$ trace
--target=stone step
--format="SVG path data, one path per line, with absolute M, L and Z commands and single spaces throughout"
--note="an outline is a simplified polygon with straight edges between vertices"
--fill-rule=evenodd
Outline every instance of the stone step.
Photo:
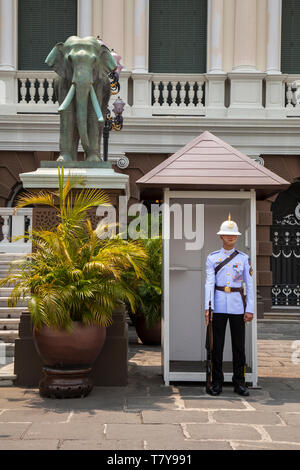
M 19 330 L 19 326 L 20 320 L 17 318 L 0 318 L 0 333 L 1 335 L 1 331 Z
M 14 342 L 19 336 L 19 331 L 17 330 L 0 330 L 0 341 L 4 342 L 5 343 L 14 343 Z
M 3 269 L 9 267 L 13 265 L 18 265 L 17 263 L 22 260 L 24 259 L 20 257 L 20 258 L 13 259 L 9 260 L 2 260 L 0 257 L 0 265 L 1 269 Z
M 15 307 L 11 308 L 7 307 L 0 307 L 0 318 L 18 318 L 18 316 L 20 316 L 22 312 L 26 312 L 29 310 L 25 307 L 21 307 Z M 15 316 L 12 316 L 13 315 Z
M 14 311 L 9 311 L 9 309 L 8 308 L 6 312 L 1 312 L 0 315 L 0 319 L 4 320 L 7 319 L 20 319 L 21 314 L 24 310 L 23 309 L 21 313 L 18 311 L 13 310 L 15 309 L 11 309 Z M 26 312 L 26 309 L 25 310 Z
M 13 289 L 13 287 L 0 287 L 0 298 L 3 297 L 8 297 Z
M 0 319 L 19 319 L 23 311 L 27 311 L 25 307 L 23 307 L 21 312 L 15 309 L 5 309 L 5 311 L 0 312 Z
M 7 375 L 5 374 L 2 376 L 0 371 L 0 387 L 5 387 L 5 388 L 9 387 L 13 387 L 14 386 L 14 382 L 13 382 L 17 377 L 16 375 L 12 375 L 10 376 L 14 378 L 7 378 Z
M 9 297 L 1 296 L 0 297 L 0 308 L 3 307 L 4 309 L 4 307 L 11 308 L 9 307 L 8 307 L 8 303 Z M 21 299 L 18 302 L 16 306 L 17 307 L 26 307 L 29 299 L 29 297 L 26 297 L 25 300 Z
M 0 343 L 0 364 L 3 364 L 4 362 L 4 357 L 6 360 L 10 360 L 11 357 L 14 357 L 15 345 L 14 343 L 9 343 L 9 342 L 7 343 Z
M 264 319 L 267 320 L 291 320 L 289 321 L 299 320 L 300 322 L 300 313 L 294 312 L 265 312 L 264 315 Z
M 9 297 L 3 297 L 5 296 L 1 297 L 0 298 L 0 309 L 1 307 L 5 308 L 4 307 L 11 308 L 11 307 L 9 307 L 7 301 L 8 303 Z M 17 304 L 16 307 L 27 307 L 27 303 L 30 297 L 25 297 L 25 299 L 20 299 Z
M 14 385 L 13 384 L 13 380 L 15 380 L 17 376 L 14 373 L 14 363 L 12 359 L 13 358 L 8 358 L 7 363 L 0 366 L 0 387 L 5 387 Z
M 4 278 L 9 274 L 8 269 L 6 269 L 0 268 L 0 278 L 2 279 Z M 12 272 L 13 274 L 13 272 L 17 272 L 17 269 L 14 268 Z
M 0 268 L 0 278 L 2 278 L 6 277 L 6 276 L 8 272 L 8 270 L 6 269 Z
M 12 265 L 11 263 L 13 262 L 9 261 L 1 261 L 0 259 L 0 269 L 3 270 L 5 269 L 7 272 L 8 270 Z
M 300 324 L 300 319 L 281 319 L 275 318 L 277 319 L 257 319 L 257 323 L 274 324 Z
M 25 256 L 25 254 L 23 253 L 2 253 L 0 252 L 0 261 L 4 261 L 9 262 L 18 259 L 24 258 Z M 1 252 L 1 243 L 0 245 L 0 250 Z

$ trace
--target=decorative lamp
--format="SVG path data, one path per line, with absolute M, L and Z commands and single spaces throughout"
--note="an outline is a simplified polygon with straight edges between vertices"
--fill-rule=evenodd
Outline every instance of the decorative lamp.
M 125 103 L 119 96 L 118 99 L 115 100 L 113 104 L 113 111 L 115 114 L 116 115 L 121 115 L 123 113 L 125 105 Z
M 121 71 L 124 67 L 120 62 L 122 58 L 113 48 L 111 51 L 111 54 L 113 58 L 117 64 L 117 71 L 119 78 L 120 76 Z

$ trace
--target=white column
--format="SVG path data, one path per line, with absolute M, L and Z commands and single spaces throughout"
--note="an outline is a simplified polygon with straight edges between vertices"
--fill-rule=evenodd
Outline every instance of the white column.
M 117 52 L 123 59 L 124 53 L 124 9 L 126 6 L 124 0 L 114 0 L 113 5 L 114 5 L 113 9 L 111 0 L 103 0 L 103 20 L 102 39 L 105 45 Z M 123 64 L 123 60 L 120 62 Z
M 148 73 L 148 21 L 148 0 L 135 0 L 134 5 L 134 30 L 135 34 L 134 39 L 134 73 Z
M 282 0 L 268 0 L 267 10 L 268 24 L 267 56 L 267 73 L 272 74 L 280 74 L 281 72 L 280 60 L 281 38 L 281 18 Z
M 79 9 L 78 22 L 78 33 L 79 37 L 84 37 L 93 35 L 92 34 L 92 0 L 79 0 L 79 6 L 78 4 Z
M 208 73 L 224 73 L 223 70 L 223 18 L 224 0 L 209 0 L 208 6 L 209 10 L 209 25 L 210 35 L 209 64 L 209 68 Z
M 246 72 L 256 71 L 256 0 L 236 0 L 235 23 L 234 57 L 234 64 L 233 71 Z
M 0 0 L 0 11 L 1 23 L 0 44 L 1 48 L 0 65 L 0 70 L 15 70 L 14 48 L 15 42 L 14 19 L 14 0 Z

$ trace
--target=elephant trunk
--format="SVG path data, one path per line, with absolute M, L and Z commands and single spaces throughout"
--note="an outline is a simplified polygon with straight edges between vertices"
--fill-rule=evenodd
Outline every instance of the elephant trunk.
M 77 120 L 78 130 L 81 141 L 82 146 L 85 152 L 89 152 L 89 141 L 87 128 L 88 112 L 88 102 L 90 93 L 90 89 L 87 87 L 81 88 L 76 85 L 76 100 L 77 116 Z

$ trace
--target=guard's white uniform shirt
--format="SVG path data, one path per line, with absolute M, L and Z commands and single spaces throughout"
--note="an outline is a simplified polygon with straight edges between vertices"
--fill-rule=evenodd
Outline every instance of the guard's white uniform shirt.
M 251 269 L 250 258 L 244 253 L 239 251 L 237 255 L 228 263 L 221 268 L 215 276 L 215 268 L 235 251 L 235 249 L 228 251 L 222 248 L 212 253 L 207 257 L 206 268 L 205 299 L 205 309 L 209 309 L 209 300 L 211 300 L 211 307 L 214 313 L 243 314 L 244 310 L 243 302 L 240 292 L 233 292 L 227 293 L 224 291 L 215 290 L 215 286 L 242 287 L 245 281 L 246 289 L 247 302 L 245 312 L 254 313 L 254 297 L 253 280 L 250 269 Z

